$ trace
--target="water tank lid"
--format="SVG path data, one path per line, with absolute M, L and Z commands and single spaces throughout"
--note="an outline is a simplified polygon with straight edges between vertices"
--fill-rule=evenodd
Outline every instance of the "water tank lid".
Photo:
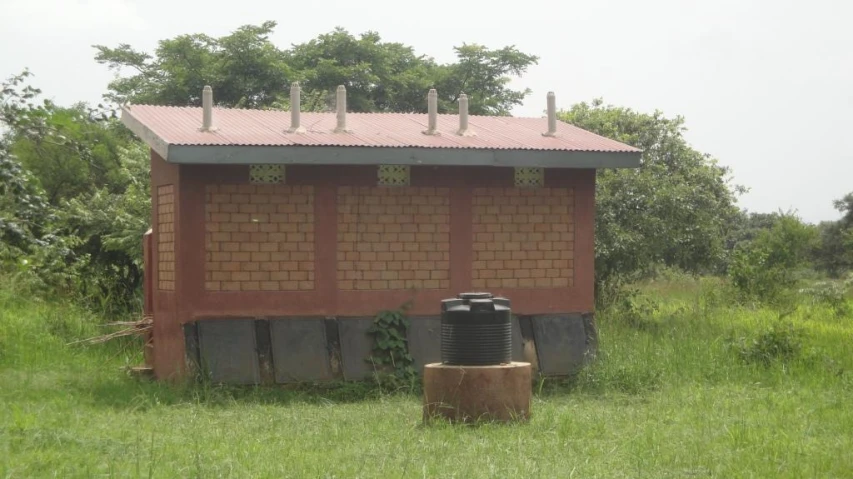
M 510 308 L 510 300 L 502 297 L 494 297 L 491 293 L 485 292 L 469 292 L 459 294 L 457 298 L 453 298 L 442 300 L 442 311 L 450 311 L 462 307 L 476 311 L 494 311 L 496 306 Z
M 447 311 L 460 306 L 464 305 L 465 301 L 461 299 L 455 298 L 447 299 L 442 300 L 442 311 Z
M 489 299 L 493 298 L 493 294 L 486 292 L 467 292 L 458 294 L 457 298 L 464 300 L 485 299 Z

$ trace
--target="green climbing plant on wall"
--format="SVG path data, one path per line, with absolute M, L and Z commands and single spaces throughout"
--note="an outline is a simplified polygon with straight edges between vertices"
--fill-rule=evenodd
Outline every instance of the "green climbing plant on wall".
M 397 309 L 381 311 L 376 315 L 371 326 L 367 332 L 373 339 L 373 345 L 370 358 L 368 360 L 374 366 L 374 377 L 381 388 L 397 389 L 414 389 L 417 384 L 417 376 L 413 363 L 413 359 L 409 351 L 407 335 L 409 324 L 407 313 L 412 303 L 408 301 Z

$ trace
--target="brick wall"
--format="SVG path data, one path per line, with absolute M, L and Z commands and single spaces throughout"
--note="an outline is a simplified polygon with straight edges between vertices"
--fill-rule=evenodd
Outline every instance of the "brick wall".
M 416 187 L 339 187 L 337 194 L 337 270 L 338 289 L 346 290 L 449 289 L 450 216 L 448 188 Z
M 314 289 L 314 199 L 313 186 L 266 185 L 207 185 L 205 206 L 206 252 L 205 289 L 212 291 L 277 291 Z
M 475 188 L 473 194 L 473 231 L 474 235 L 472 276 L 474 288 L 535 288 L 568 287 L 573 285 L 574 233 L 573 216 L 573 190 L 563 188 L 543 188 L 529 189 L 507 188 Z
M 157 188 L 157 227 L 158 263 L 157 267 L 158 289 L 166 291 L 175 291 L 175 262 L 174 189 L 174 185 L 162 185 Z

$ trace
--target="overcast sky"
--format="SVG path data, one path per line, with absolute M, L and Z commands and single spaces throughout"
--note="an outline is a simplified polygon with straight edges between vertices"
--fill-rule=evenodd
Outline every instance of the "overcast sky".
M 539 116 L 544 108 L 546 91 L 555 90 L 559 108 L 602 96 L 606 102 L 649 112 L 659 109 L 668 115 L 683 115 L 687 121 L 689 142 L 733 169 L 736 182 L 752 189 L 739 203 L 753 212 L 795 209 L 804 219 L 812 222 L 839 218 L 830 203 L 853 189 L 853 27 L 853 2 L 843 0 L 781 1 L 720 0 L 697 2 L 682 0 L 588 0 L 583 2 L 530 0 L 504 3 L 492 0 L 409 2 L 394 0 L 259 1 L 113 0 L 0 0 L 0 74 L 4 79 L 28 66 L 36 76 L 33 83 L 62 104 L 83 100 L 97 103 L 113 74 L 94 62 L 92 45 L 127 43 L 150 52 L 158 40 L 185 33 L 226 34 L 240 25 L 275 20 L 280 23 L 272 40 L 281 47 L 303 42 L 341 26 L 355 34 L 374 29 L 386 40 L 404 43 L 440 61 L 453 61 L 452 47 L 468 41 L 494 48 L 514 44 L 522 51 L 540 56 L 540 63 L 514 85 L 534 90 L 515 115 Z

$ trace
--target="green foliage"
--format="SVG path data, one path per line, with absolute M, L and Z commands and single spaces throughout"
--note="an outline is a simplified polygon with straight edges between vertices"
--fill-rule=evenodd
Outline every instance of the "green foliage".
M 413 359 L 409 352 L 407 334 L 409 323 L 406 313 L 412 303 L 406 303 L 396 310 L 379 311 L 367 333 L 372 336 L 374 342 L 371 356 L 368 360 L 375 368 L 374 376 L 379 387 L 395 390 L 403 389 L 410 391 L 417 388 L 417 374 L 413 366 Z
M 32 174 L 52 205 L 58 206 L 65 200 L 78 196 L 94 188 L 118 185 L 116 176 L 119 166 L 116 158 L 119 149 L 128 139 L 107 114 L 97 109 L 93 110 L 81 104 L 68 108 L 59 107 L 49 100 L 37 101 L 42 91 L 24 83 L 30 74 L 26 71 L 5 81 L 0 92 L 0 121 L 6 128 L 3 134 L 3 148 L 8 155 L 13 155 L 28 172 Z
M 813 250 L 813 257 L 816 267 L 835 277 L 841 277 L 845 272 L 853 270 L 853 193 L 849 193 L 842 198 L 834 202 L 835 208 L 842 213 L 842 218 L 836 221 L 822 222 L 818 227 L 820 234 L 820 242 Z
M 811 226 L 803 223 L 793 215 L 788 214 L 781 217 L 771 229 L 761 231 L 754 240 L 743 244 L 735 250 L 728 270 L 728 274 L 733 286 L 740 295 L 742 300 L 753 301 L 771 301 L 778 300 L 781 294 L 796 285 L 795 270 L 806 263 L 810 251 L 816 238 L 816 230 Z
M 651 114 L 639 113 L 627 108 L 604 105 L 600 99 L 591 104 L 581 103 L 560 114 L 561 119 L 585 129 L 643 149 L 642 166 L 638 169 L 619 169 L 599 170 L 597 177 L 596 200 L 596 289 L 599 302 L 607 303 L 622 284 L 647 274 L 659 263 L 691 272 L 719 271 L 726 262 L 726 240 L 731 223 L 738 213 L 735 203 L 736 194 L 743 190 L 731 184 L 729 168 L 719 166 L 714 159 L 691 148 L 683 137 L 685 129 L 683 117 L 667 118 L 660 111 Z
M 738 246 L 753 240 L 763 231 L 771 229 L 785 214 L 784 212 L 761 213 L 742 211 L 738 215 L 733 218 L 734 223 L 729 231 L 729 235 L 726 249 L 730 252 L 734 251 Z
M 291 76 L 284 62 L 284 53 L 271 44 L 268 38 L 275 26 L 275 22 L 266 22 L 258 26 L 246 25 L 223 37 L 215 38 L 202 34 L 180 35 L 174 38 L 160 41 L 153 55 L 135 50 L 126 43 L 114 48 L 98 45 L 95 60 L 117 72 L 128 68 L 136 72 L 134 76 L 118 78 L 110 83 L 106 99 L 120 104 L 131 100 L 135 103 L 178 105 L 200 105 L 203 85 L 213 85 L 218 104 L 234 107 L 258 108 L 272 105 L 286 96 L 287 80 Z
M 422 111 L 425 96 L 437 67 L 431 59 L 416 55 L 412 48 L 399 43 L 382 42 L 380 36 L 374 32 L 368 32 L 357 38 L 340 28 L 292 48 L 286 53 L 288 62 L 302 85 L 306 99 L 303 103 L 307 109 L 322 110 L 332 107 L 335 90 L 339 84 L 347 86 L 347 107 L 354 111 L 392 111 L 403 112 L 412 111 L 416 104 Z
M 432 86 L 439 90 L 441 111 L 453 110 L 459 94 L 465 91 L 470 97 L 469 111 L 473 114 L 508 114 L 513 106 L 519 105 L 530 90 L 515 91 L 508 87 L 511 77 L 521 75 L 538 60 L 535 56 L 522 53 L 512 46 L 491 50 L 479 45 L 456 46 L 457 63 L 438 64 L 432 58 L 415 54 L 412 48 L 399 43 L 383 42 L 377 32 L 367 32 L 357 37 L 340 28 L 289 49 L 279 49 L 268 38 L 277 24 L 269 20 L 258 26 L 246 25 L 226 36 L 215 38 L 203 34 L 185 35 L 161 41 L 153 55 L 136 50 L 126 43 L 114 48 L 98 45 L 97 61 L 118 72 L 130 69 L 136 72 L 131 76 L 118 78 L 111 83 L 106 99 L 118 103 L 126 102 L 174 105 L 200 105 L 202 87 L 207 84 L 213 87 L 217 104 L 234 107 L 259 108 L 288 108 L 290 81 L 301 81 L 303 89 L 303 109 L 319 111 L 330 108 L 336 86 L 343 84 L 348 88 L 348 109 L 365 112 L 405 112 L 426 111 L 426 90 Z
M 632 328 L 643 329 L 652 329 L 656 323 L 655 320 L 655 315 L 659 312 L 660 308 L 659 304 L 648 296 L 639 295 L 637 290 L 624 291 L 619 300 L 612 305 L 611 317 L 615 320 Z
M 51 101 L 36 102 L 41 91 L 25 83 L 30 73 L 25 72 L 6 81 L 0 94 L 0 121 L 6 128 L 0 143 L 0 174 L 6 180 L 0 188 L 0 209 L 3 213 L 0 223 L 0 271 L 11 276 L 18 286 L 40 296 L 68 295 L 96 303 L 104 309 L 122 309 L 131 305 L 141 284 L 141 236 L 147 228 L 150 212 L 147 148 L 131 139 L 116 121 L 80 105 L 69 109 L 56 107 Z
M 38 181 L 21 163 L 11 150 L 12 142 L 8 131 L 0 137 L 0 266 L 7 266 L 22 254 L 29 252 L 36 246 L 53 218 L 45 194 Z M 26 71 L 0 83 L 0 127 L 21 128 L 36 131 L 29 123 L 19 118 L 21 112 L 25 112 L 34 107 L 33 102 L 40 91 L 23 83 L 31 75 Z
M 77 254 L 86 259 L 82 267 L 88 280 L 80 283 L 79 292 L 84 298 L 106 303 L 99 305 L 102 309 L 123 310 L 138 305 L 143 276 L 142 236 L 149 227 L 151 208 L 148 177 L 148 149 L 139 143 L 119 152 L 118 161 L 121 166 L 119 184 L 124 185 L 124 193 L 113 193 L 107 187 L 94 190 L 88 195 L 75 198 L 67 202 L 59 215 L 59 224 L 65 235 L 81 238 L 81 242 L 75 249 Z
M 21 166 L 17 159 L 4 148 L 0 147 L 0 197 L 0 266 L 21 254 L 30 251 L 39 244 L 39 240 L 48 224 L 53 219 L 43 192 L 32 175 Z
M 788 363 L 799 357 L 803 348 L 803 332 L 791 322 L 780 319 L 767 328 L 758 333 L 754 338 L 742 338 L 733 346 L 740 359 L 747 363 L 769 366 L 777 362 Z
M 10 150 L 37 179 L 52 204 L 59 205 L 64 200 L 82 195 L 93 188 L 114 187 L 120 184 L 117 177 L 119 165 L 116 161 L 119 149 L 124 141 L 103 123 L 92 118 L 82 105 L 72 108 L 59 108 L 48 102 L 44 108 L 42 119 L 46 128 L 44 135 L 31 135 L 19 129 L 13 129 Z
M 457 111 L 456 102 L 460 93 L 466 93 L 469 98 L 469 112 L 476 115 L 509 115 L 512 107 L 521 105 L 525 97 L 530 93 L 530 89 L 515 91 L 508 88 L 512 77 L 521 77 L 531 65 L 537 64 L 538 57 L 520 52 L 513 45 L 496 50 L 490 50 L 479 44 L 465 44 L 454 48 L 458 59 L 457 63 L 448 64 L 439 66 L 434 84 L 439 95 L 440 111 Z M 413 111 L 425 111 L 426 107 L 422 95 L 413 105 Z
M 846 316 L 853 312 L 847 299 L 847 294 L 850 287 L 853 286 L 853 275 L 850 280 L 844 281 L 820 281 L 815 283 L 808 287 L 800 289 L 798 292 L 808 298 L 813 305 L 824 305 L 828 306 L 839 316 Z

